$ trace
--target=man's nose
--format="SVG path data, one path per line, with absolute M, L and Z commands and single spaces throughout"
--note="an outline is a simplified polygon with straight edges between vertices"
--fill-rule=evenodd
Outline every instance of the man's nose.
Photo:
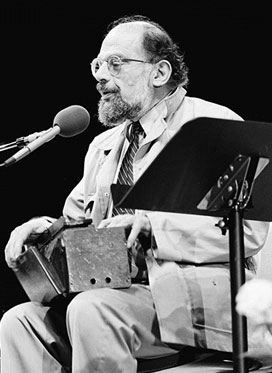
M 107 62 L 105 61 L 104 61 L 99 68 L 95 74 L 95 79 L 98 81 L 104 80 L 109 81 L 111 79 L 111 75 L 109 71 Z

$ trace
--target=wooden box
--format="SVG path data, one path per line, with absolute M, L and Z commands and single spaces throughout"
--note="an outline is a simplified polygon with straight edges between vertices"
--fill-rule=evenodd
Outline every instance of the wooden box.
M 102 287 L 119 288 L 128 288 L 131 284 L 131 276 L 128 252 L 126 246 L 124 228 L 105 228 L 96 230 L 92 224 L 85 223 L 67 224 L 62 218 L 50 228 L 49 233 L 44 234 L 33 243 L 26 244 L 26 250 L 18 259 L 18 268 L 15 273 L 20 283 L 31 300 L 46 304 L 59 294 L 65 296 L 69 294 Z

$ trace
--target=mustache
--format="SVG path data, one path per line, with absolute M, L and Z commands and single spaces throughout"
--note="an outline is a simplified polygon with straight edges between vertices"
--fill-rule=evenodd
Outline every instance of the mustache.
M 116 93 L 120 91 L 117 89 L 111 89 L 107 88 L 105 83 L 104 83 L 98 82 L 100 83 L 97 83 L 96 87 L 97 91 L 101 94 L 112 93 Z

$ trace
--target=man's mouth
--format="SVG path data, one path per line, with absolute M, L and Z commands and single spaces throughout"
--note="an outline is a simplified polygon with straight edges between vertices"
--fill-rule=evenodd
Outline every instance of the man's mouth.
M 110 92 L 108 91 L 106 92 L 101 92 L 101 95 L 102 99 L 106 101 L 111 99 L 113 96 L 114 94 L 115 96 L 115 92 L 110 91 Z

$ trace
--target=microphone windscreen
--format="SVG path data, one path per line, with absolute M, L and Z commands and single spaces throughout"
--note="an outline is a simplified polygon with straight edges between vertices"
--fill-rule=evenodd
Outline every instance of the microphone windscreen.
M 60 135 L 64 137 L 71 137 L 81 133 L 87 128 L 90 122 L 90 116 L 88 112 L 84 107 L 77 105 L 72 105 L 58 112 L 54 119 L 53 126 L 57 125 L 60 129 Z

